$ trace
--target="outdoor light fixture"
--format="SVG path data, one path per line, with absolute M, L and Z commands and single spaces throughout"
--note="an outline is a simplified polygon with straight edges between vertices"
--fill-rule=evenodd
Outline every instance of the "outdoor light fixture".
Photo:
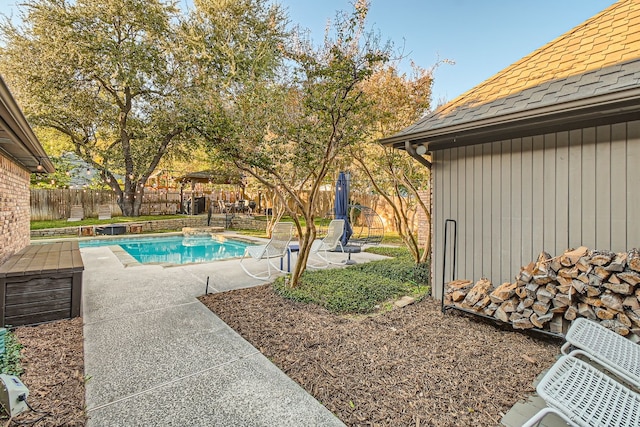
M 43 171 L 44 168 L 43 167 L 41 163 L 41 159 L 38 159 L 38 164 L 36 168 L 39 171 Z
M 91 170 L 88 168 L 87 167 L 86 173 L 87 175 L 91 175 Z
M 427 150 L 426 146 L 421 144 L 416 147 L 416 153 L 420 155 L 422 155 L 426 154 Z

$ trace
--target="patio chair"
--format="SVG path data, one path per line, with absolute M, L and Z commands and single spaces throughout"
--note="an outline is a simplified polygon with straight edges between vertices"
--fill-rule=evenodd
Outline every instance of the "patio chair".
M 566 343 L 561 347 L 562 354 L 573 356 L 582 355 L 599 364 L 604 368 L 640 390 L 640 345 L 608 329 L 596 322 L 583 318 L 575 319 L 565 337 Z
M 341 242 L 341 238 L 344 231 L 344 226 L 345 220 L 341 219 L 333 219 L 328 226 L 327 235 L 322 239 L 316 239 L 311 246 L 309 256 L 309 261 L 314 256 L 320 259 L 320 264 L 315 264 L 308 261 L 307 266 L 313 268 L 325 268 L 332 264 L 340 264 L 346 262 L 344 261 L 337 263 L 330 260 L 329 261 L 328 252 L 335 252 L 339 251 L 344 253 L 344 249 Z
M 109 205 L 100 205 L 99 208 L 98 215 L 98 219 L 101 220 L 111 219 L 111 209 Z
M 293 235 L 293 223 L 276 223 L 273 229 L 271 238 L 267 244 L 247 247 L 240 261 L 240 265 L 245 272 L 250 276 L 262 280 L 266 280 L 270 278 L 272 273 L 272 267 L 274 271 L 284 272 L 277 265 L 272 263 L 272 259 L 279 258 L 282 260 L 285 255 L 287 255 L 288 247 Z M 263 272 L 255 273 L 250 272 L 246 266 L 246 261 L 248 261 L 249 257 L 258 262 L 266 260 L 267 266 L 267 270 Z
M 570 425 L 582 427 L 613 426 L 632 426 L 636 427 L 640 425 L 640 395 L 621 384 L 584 361 L 571 356 L 562 356 L 548 371 L 537 386 L 536 390 L 539 396 L 544 399 L 548 407 L 541 410 L 525 423 L 522 427 L 530 427 L 538 425 L 547 414 L 552 413 L 557 415 Z
M 83 205 L 73 205 L 71 208 L 69 218 L 66 220 L 69 222 L 79 221 L 83 219 L 84 217 Z

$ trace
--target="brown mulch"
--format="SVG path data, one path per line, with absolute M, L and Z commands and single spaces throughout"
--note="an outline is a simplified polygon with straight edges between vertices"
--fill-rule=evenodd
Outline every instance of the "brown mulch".
M 14 330 L 19 342 L 23 345 L 21 363 L 24 370 L 21 379 L 29 390 L 28 403 L 40 413 L 28 411 L 15 417 L 9 425 L 14 426 L 27 424 L 37 426 L 84 426 L 86 423 L 82 317 L 29 327 L 21 327 Z
M 269 284 L 264 286 L 204 296 L 201 301 L 345 423 L 350 426 L 495 426 L 514 403 L 533 392 L 532 382 L 542 371 L 552 365 L 559 350 L 560 342 L 499 328 L 492 324 L 454 312 L 443 315 L 437 302 L 428 299 L 404 308 L 368 317 L 353 317 L 334 315 L 320 307 L 288 301 L 275 294 Z

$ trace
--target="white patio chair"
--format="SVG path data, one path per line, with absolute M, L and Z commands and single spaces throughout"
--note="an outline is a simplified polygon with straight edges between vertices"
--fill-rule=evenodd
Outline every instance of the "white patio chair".
M 101 220 L 111 219 L 112 218 L 110 205 L 101 205 L 99 206 L 98 215 L 98 219 Z
M 338 264 L 346 262 L 342 261 L 338 263 L 331 261 L 328 256 L 328 252 L 337 252 L 339 250 L 344 254 L 344 249 L 341 242 L 341 238 L 344 231 L 344 226 L 345 220 L 341 219 L 334 219 L 329 223 L 327 234 L 323 239 L 315 239 L 311 246 L 307 266 L 313 268 L 325 268 L 332 264 Z M 320 264 L 309 262 L 314 256 L 320 260 Z
M 240 265 L 245 272 L 250 276 L 262 280 L 266 280 L 270 278 L 272 273 L 272 267 L 275 271 L 284 272 L 277 265 L 272 263 L 272 259 L 279 258 L 282 260 L 287 253 L 289 244 L 292 238 L 294 223 L 276 223 L 273 229 L 271 238 L 267 244 L 247 247 L 240 261 Z M 266 259 L 267 270 L 262 272 L 254 273 L 250 272 L 246 266 L 246 262 L 251 258 L 257 263 Z
M 573 356 L 583 355 L 599 364 L 604 368 L 640 390 L 640 345 L 608 329 L 596 322 L 583 318 L 575 319 L 565 337 L 566 343 L 561 347 L 562 354 Z
M 547 402 L 548 407 L 541 410 L 525 423 L 522 427 L 530 427 L 538 425 L 547 414 L 554 413 L 560 417 L 571 426 L 588 427 L 615 426 L 624 426 L 635 427 L 640 426 L 640 395 L 631 390 L 584 361 L 571 356 L 563 356 L 549 369 L 536 388 L 537 394 Z
M 83 206 L 81 205 L 73 205 L 71 208 L 69 217 L 67 220 L 68 222 L 81 221 L 84 217 L 84 213 Z

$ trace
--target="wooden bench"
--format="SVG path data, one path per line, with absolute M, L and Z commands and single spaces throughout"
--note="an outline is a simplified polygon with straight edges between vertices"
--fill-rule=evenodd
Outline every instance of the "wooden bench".
M 77 242 L 58 242 L 49 244 L 31 245 L 9 258 L 0 268 L 0 326 L 17 326 L 37 324 L 57 320 L 76 317 L 81 315 L 82 274 L 84 267 Z

